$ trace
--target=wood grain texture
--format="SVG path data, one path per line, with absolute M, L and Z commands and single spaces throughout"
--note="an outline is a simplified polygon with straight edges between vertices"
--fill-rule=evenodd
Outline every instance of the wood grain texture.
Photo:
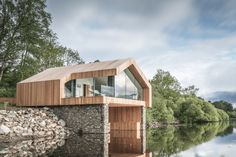
M 115 69 L 115 73 L 110 73 L 110 75 L 116 74 L 116 71 L 119 66 L 126 62 L 130 60 L 131 59 L 119 59 L 121 60 L 117 60 L 98 62 L 94 63 L 82 64 L 75 65 L 62 67 L 50 68 L 33 76 L 22 81 L 19 83 L 24 83 L 35 82 L 53 80 L 58 80 L 69 77 L 73 74 L 76 75 L 80 75 L 80 74 L 84 77 L 101 76 L 108 71 L 114 71 Z M 81 76 L 77 76 L 80 78 L 81 78 Z
M 145 106 L 148 107 L 152 107 L 152 89 L 150 88 L 143 88 L 143 95 L 145 103 Z
M 117 107 L 121 105 L 130 106 L 142 106 L 151 107 L 152 101 L 151 85 L 137 65 L 133 59 L 120 59 L 122 60 L 117 60 L 85 64 L 76 65 L 64 67 L 52 68 L 46 70 L 27 79 L 22 81 L 17 84 L 16 104 L 20 106 L 40 106 L 63 105 L 77 105 L 105 103 L 111 106 Z M 92 98 L 88 97 L 78 98 L 65 98 L 64 90 L 64 86 L 67 81 L 80 78 L 98 77 L 113 76 L 118 74 L 122 72 L 125 68 L 128 68 L 140 84 L 143 89 L 143 95 L 144 99 L 143 101 L 114 98 L 107 97 L 99 98 Z
M 131 106 L 145 106 L 145 102 L 144 101 L 134 100 L 118 98 L 111 97 L 97 96 L 92 97 L 92 96 L 90 97 L 86 97 L 68 98 L 62 98 L 61 105 L 78 105 L 95 104 L 107 104 L 110 106 L 108 107 Z
M 44 106 L 59 105 L 60 103 L 61 98 L 60 91 L 60 81 L 58 80 L 55 80 L 51 81 L 45 81 L 37 82 L 23 83 L 17 84 L 17 88 L 16 99 L 17 105 L 22 106 Z
M 141 125 L 140 127 L 141 119 L 141 107 L 109 107 L 109 117 L 110 129 L 113 130 L 141 130 Z

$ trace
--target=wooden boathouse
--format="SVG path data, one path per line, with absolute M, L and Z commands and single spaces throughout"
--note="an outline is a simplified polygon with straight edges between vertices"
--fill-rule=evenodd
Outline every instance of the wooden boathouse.
M 75 65 L 62 67 L 50 68 L 22 81 L 17 83 L 16 92 L 16 106 L 23 106 L 37 107 L 46 106 L 54 109 L 55 113 L 66 120 L 67 124 L 77 128 L 86 132 L 106 132 L 110 129 L 131 130 L 141 130 L 145 124 L 145 107 L 152 107 L 152 90 L 149 82 L 133 59 L 127 58 L 129 59 L 124 59 L 92 63 Z

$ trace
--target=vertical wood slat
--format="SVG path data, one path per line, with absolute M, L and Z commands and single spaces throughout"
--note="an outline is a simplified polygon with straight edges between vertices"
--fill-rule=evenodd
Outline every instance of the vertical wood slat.
M 60 81 L 58 80 L 53 80 L 51 81 L 33 82 L 27 83 L 23 83 L 17 84 L 16 104 L 20 106 L 39 106 L 56 105 L 60 105 L 60 99 L 61 101 L 60 92 Z
M 141 107 L 110 107 L 109 110 L 109 117 L 110 129 L 113 130 L 139 130 L 142 128 L 140 127 L 141 121 Z
M 62 98 L 64 98 L 64 86 L 65 82 L 74 79 L 81 78 L 96 77 L 113 76 L 118 74 L 122 71 L 127 68 L 131 71 L 137 80 L 144 89 L 144 101 L 146 101 L 145 105 L 148 107 L 151 107 L 151 86 L 146 78 L 133 59 L 127 59 L 123 60 L 116 60 L 108 62 L 101 63 L 94 65 L 95 64 L 80 65 L 84 68 L 77 68 L 74 66 L 61 68 L 50 69 L 43 72 L 21 82 L 17 86 L 17 104 L 24 105 L 36 106 L 41 105 L 62 105 Z M 80 102 L 77 104 L 83 104 L 88 101 L 85 99 L 72 99 L 70 100 L 66 100 L 67 103 L 74 103 Z M 128 100 L 116 99 L 109 99 L 113 105 L 121 104 L 125 104 Z M 112 66 L 109 68 L 107 67 Z

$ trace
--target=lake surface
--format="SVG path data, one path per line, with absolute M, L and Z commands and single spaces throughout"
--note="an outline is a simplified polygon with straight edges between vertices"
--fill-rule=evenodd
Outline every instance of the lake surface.
M 44 156 L 60 157 L 69 156 L 89 156 L 129 157 L 174 157 L 236 157 L 236 122 L 226 123 L 213 123 L 198 125 L 176 127 L 172 126 L 164 127 L 156 129 L 151 129 L 144 132 L 136 131 L 113 131 L 109 134 L 88 134 L 80 136 L 72 136 L 65 140 L 61 140 L 50 138 L 21 141 L 16 143 L 8 144 L 0 142 L 0 156 Z
M 165 157 L 169 156 L 174 157 L 236 157 L 236 122 L 231 122 L 229 123 L 214 123 L 198 125 L 188 126 L 184 126 L 176 128 L 172 126 L 153 130 L 148 130 L 147 135 L 147 151 L 152 153 L 153 156 L 160 157 Z

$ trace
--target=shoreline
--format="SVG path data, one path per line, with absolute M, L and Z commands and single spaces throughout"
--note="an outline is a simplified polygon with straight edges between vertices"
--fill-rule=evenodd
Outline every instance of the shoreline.
M 159 122 L 147 123 L 146 129 L 157 129 L 163 127 L 174 126 L 174 127 L 189 126 L 193 125 L 197 124 L 195 125 L 200 125 L 212 123 L 220 123 L 225 122 L 236 121 L 236 118 L 231 118 L 233 119 L 230 119 L 226 121 L 216 121 L 202 122 L 186 123 L 161 123 Z

